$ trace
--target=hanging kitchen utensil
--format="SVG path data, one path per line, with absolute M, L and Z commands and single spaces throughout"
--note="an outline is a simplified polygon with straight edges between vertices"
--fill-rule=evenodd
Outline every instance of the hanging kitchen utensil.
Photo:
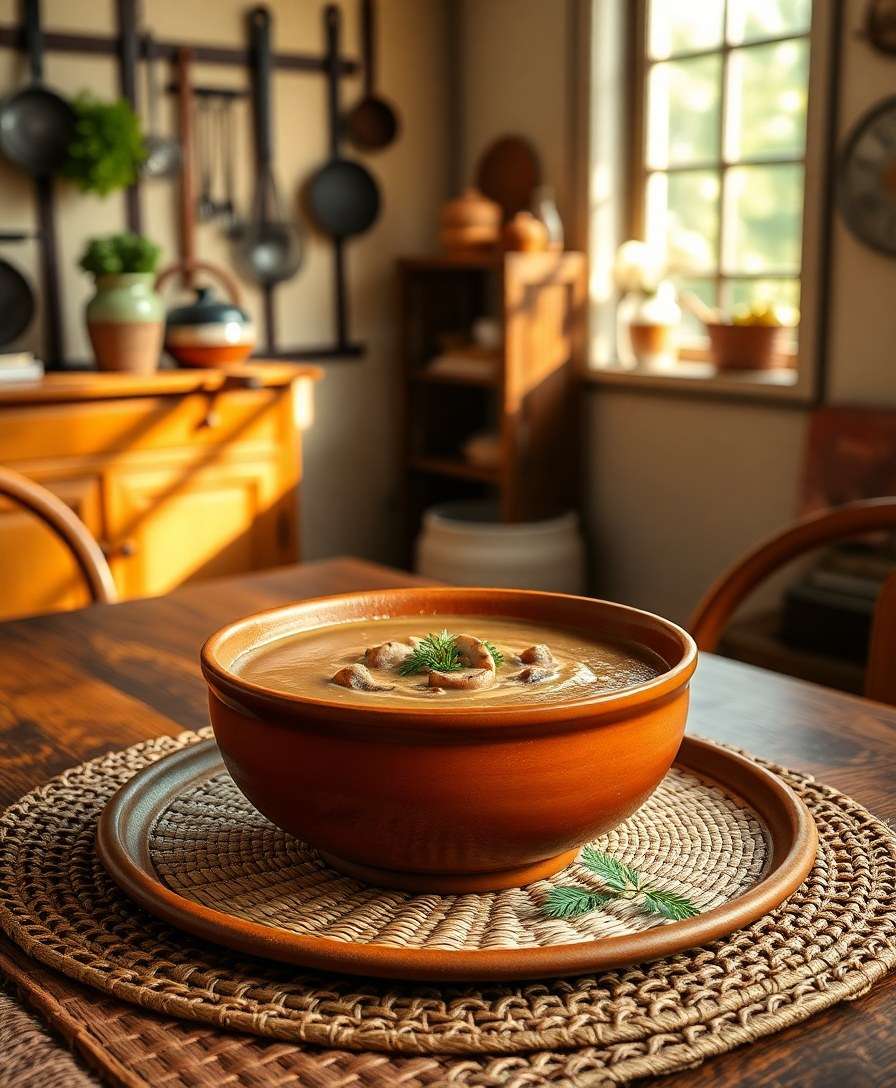
M 179 217 L 179 253 L 182 265 L 182 283 L 186 286 L 191 286 L 193 281 L 192 269 L 196 258 L 196 238 L 194 170 L 195 166 L 195 139 L 194 128 L 195 116 L 193 87 L 191 78 L 192 50 L 188 47 L 179 47 L 176 55 L 179 135 L 182 152 L 182 168 L 179 180 L 178 203 Z
M 33 319 L 35 311 L 35 299 L 33 289 L 22 273 L 13 265 L 5 260 L 0 259 L 0 345 L 6 345 L 17 339 L 28 327 Z
M 340 50 L 341 15 L 337 6 L 330 4 L 325 9 L 324 16 L 327 47 L 328 99 L 329 114 L 330 160 L 313 175 L 307 187 L 308 210 L 318 227 L 333 238 L 336 330 L 337 352 L 348 348 L 348 322 L 344 259 L 344 240 L 367 230 L 377 218 L 380 206 L 379 188 L 370 173 L 360 164 L 341 157 L 339 143 L 341 120 L 339 108 Z
M 225 233 L 232 238 L 238 234 L 241 228 L 236 212 L 235 195 L 235 150 L 233 104 L 234 99 L 229 97 L 222 100 L 220 118 L 220 144 L 222 160 L 222 171 L 224 187 L 224 197 L 220 207 L 220 213 L 223 218 Z
M 39 0 L 25 0 L 25 36 L 31 71 L 32 84 L 8 96 L 0 104 L 0 150 L 6 158 L 30 174 L 39 177 L 46 177 L 59 171 L 65 162 L 69 145 L 75 132 L 76 120 L 75 112 L 67 100 L 43 84 L 43 45 L 40 27 Z
M 158 52 L 155 40 L 149 33 L 144 38 L 144 46 L 147 59 L 146 68 L 146 79 L 149 132 L 144 137 L 146 156 L 141 169 L 144 176 L 155 178 L 165 178 L 175 176 L 181 168 L 182 158 L 180 145 L 175 139 L 162 135 L 158 126 L 158 107 L 159 95 L 158 72 Z
M 207 222 L 214 218 L 217 210 L 213 196 L 213 171 L 215 163 L 215 128 L 214 103 L 209 96 L 198 96 L 196 121 L 200 182 L 200 191 L 197 201 L 197 217 L 200 222 Z
M 357 149 L 364 151 L 375 151 L 385 148 L 396 140 L 400 127 L 400 122 L 396 111 L 390 103 L 375 93 L 376 75 L 376 54 L 374 0 L 361 0 L 362 45 L 364 66 L 364 96 L 348 113 L 345 123 L 347 136 Z
M 250 218 L 239 240 L 237 254 L 241 266 L 249 276 L 264 286 L 271 286 L 292 277 L 300 268 L 303 252 L 303 243 L 296 226 L 285 220 L 272 168 L 271 108 L 270 103 L 271 83 L 270 10 L 264 7 L 256 7 L 249 14 L 254 77 L 256 156 L 255 194 Z
M 330 160 L 312 176 L 308 189 L 309 210 L 318 227 L 326 233 L 341 239 L 362 233 L 376 221 L 380 206 L 380 193 L 374 178 L 360 163 L 341 157 L 339 145 L 340 114 L 339 109 L 339 63 L 340 11 L 333 5 L 328 5 L 325 11 L 329 78 L 328 83 L 330 121 Z

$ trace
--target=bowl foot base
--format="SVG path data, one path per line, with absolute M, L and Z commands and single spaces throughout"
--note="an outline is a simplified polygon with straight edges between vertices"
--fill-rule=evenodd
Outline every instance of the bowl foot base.
M 416 892 L 432 892 L 444 894 L 475 893 L 518 887 L 552 876 L 570 864 L 578 854 L 578 848 L 556 856 L 520 867 L 490 872 L 463 874 L 418 872 L 380 868 L 350 861 L 321 850 L 320 855 L 329 866 L 366 884 Z

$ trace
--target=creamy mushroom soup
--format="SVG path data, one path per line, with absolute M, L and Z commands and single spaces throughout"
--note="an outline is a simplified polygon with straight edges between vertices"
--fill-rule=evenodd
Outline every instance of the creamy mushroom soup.
M 391 618 L 338 624 L 287 636 L 244 654 L 234 667 L 246 680 L 280 692 L 359 705 L 431 706 L 457 704 L 483 706 L 558 702 L 579 699 L 644 683 L 668 670 L 668 665 L 646 647 L 592 639 L 584 634 L 503 617 L 448 614 Z

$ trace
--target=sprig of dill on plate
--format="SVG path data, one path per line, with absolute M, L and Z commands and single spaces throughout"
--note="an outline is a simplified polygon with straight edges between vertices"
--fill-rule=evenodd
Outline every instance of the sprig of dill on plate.
M 449 672 L 458 671 L 464 667 L 456 643 L 457 636 L 450 633 L 445 629 L 440 632 L 431 632 L 421 639 L 410 655 L 404 659 L 399 669 L 400 675 L 410 675 L 415 673 L 432 671 Z M 489 641 L 483 640 L 497 667 L 503 663 L 503 653 Z
M 570 919 L 594 911 L 618 899 L 639 900 L 641 909 L 650 914 L 660 915 L 674 921 L 678 921 L 697 916 L 701 911 L 686 897 L 668 889 L 656 888 L 648 884 L 644 876 L 614 857 L 592 847 L 585 847 L 579 862 L 602 881 L 607 890 L 596 890 L 580 886 L 561 886 L 552 888 L 544 904 L 545 911 L 551 918 Z

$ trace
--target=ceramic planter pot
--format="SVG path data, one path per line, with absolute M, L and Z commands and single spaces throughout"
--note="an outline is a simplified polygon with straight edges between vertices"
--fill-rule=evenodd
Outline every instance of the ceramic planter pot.
M 770 370 L 788 367 L 781 354 L 784 347 L 784 328 L 777 326 L 747 325 L 735 325 L 709 322 L 706 326 L 713 363 L 721 370 Z
M 162 346 L 164 323 L 164 305 L 154 289 L 154 275 L 150 273 L 131 273 L 127 274 L 101 276 L 96 279 L 96 293 L 86 306 L 87 327 L 97 364 L 101 370 L 148 374 L 157 370 Z
M 210 717 L 223 758 L 239 789 L 276 825 L 317 847 L 334 867 L 371 883 L 415 890 L 462 892 L 517 886 L 548 876 L 567 865 L 583 843 L 623 821 L 649 797 L 673 762 L 683 735 L 697 648 L 688 634 L 671 622 L 635 609 L 591 599 L 519 590 L 427 588 L 358 593 L 302 602 L 237 621 L 209 638 L 200 657 L 209 692 Z M 441 614 L 513 617 L 647 646 L 666 662 L 669 668 L 654 680 L 628 689 L 542 706 L 497 707 L 447 706 L 407 709 L 388 705 L 360 706 L 277 692 L 243 679 L 233 668 L 242 654 L 262 643 L 315 627 L 368 617 Z

